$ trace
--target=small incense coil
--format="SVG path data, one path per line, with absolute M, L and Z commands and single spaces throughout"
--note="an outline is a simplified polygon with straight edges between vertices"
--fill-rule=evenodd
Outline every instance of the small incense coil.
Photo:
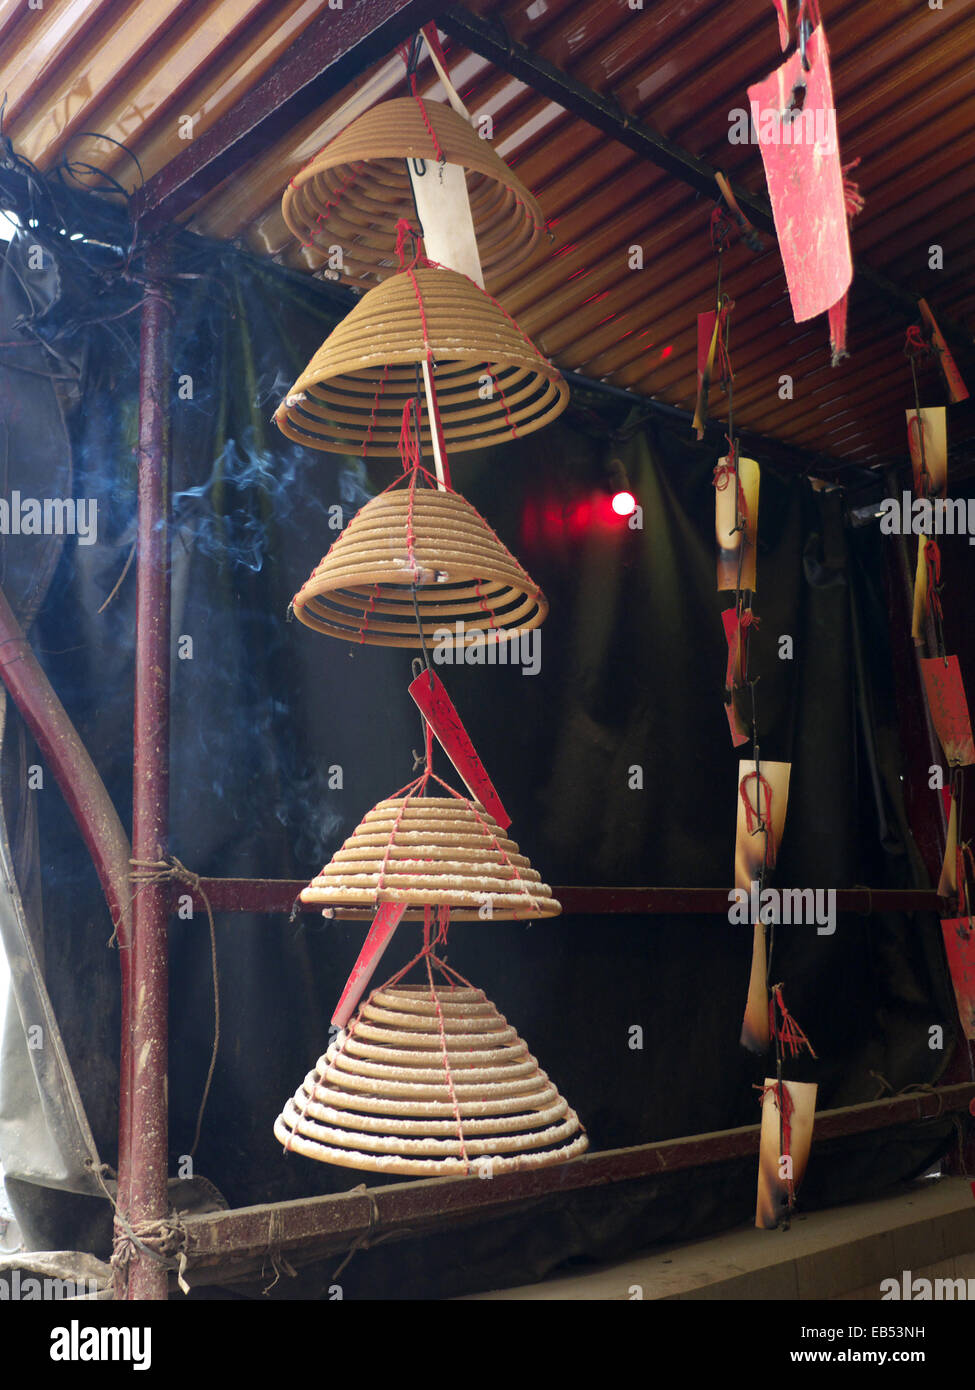
M 374 993 L 308 1076 L 275 1122 L 274 1133 L 285 1148 L 339 1166 L 409 1176 L 438 1176 L 480 1172 L 487 1164 L 492 1175 L 553 1164 L 577 1156 L 589 1147 L 580 1121 L 516 1033 L 481 990 L 470 988 L 387 985 Z M 485 1039 L 498 1039 L 499 1046 L 484 1048 Z M 373 1041 L 365 1047 L 359 1042 L 367 1033 Z M 385 1059 L 385 1065 L 364 1057 Z
M 421 637 L 432 646 L 438 631 L 449 628 L 454 645 L 473 645 L 482 634 L 485 643 L 502 643 L 540 625 L 549 611 L 545 596 L 472 505 L 453 490 L 440 490 L 425 484 L 421 474 L 412 489 L 406 474 L 402 482 L 371 499 L 348 524 L 292 601 L 294 615 L 304 624 L 327 635 L 364 644 L 421 648 Z M 462 622 L 462 640 L 456 640 L 456 622 Z
M 439 155 L 417 100 L 400 98 L 378 104 L 353 121 L 292 179 L 282 199 L 282 214 L 290 230 L 305 247 L 315 247 L 326 259 L 332 246 L 342 247 L 342 271 L 347 278 L 384 278 L 397 270 L 396 225 L 401 217 L 415 224 L 416 216 L 406 161 L 413 159 L 427 161 L 428 171 L 435 178 Z M 487 279 L 493 269 L 515 267 L 531 252 L 545 226 L 539 203 L 488 143 L 463 118 L 442 102 L 428 101 L 423 106 L 445 161 L 465 168 L 479 256 Z
M 514 841 L 506 837 L 492 816 L 479 804 L 458 796 L 409 795 L 385 800 L 368 813 L 330 861 L 300 894 L 301 902 L 320 905 L 340 918 L 370 919 L 381 903 L 406 903 L 405 920 L 423 920 L 425 907 L 450 907 L 451 918 L 468 920 L 552 917 L 560 914 L 561 906 Z
M 404 403 L 417 396 L 417 365 L 427 361 L 428 347 L 434 360 L 433 378 L 445 444 L 455 453 L 487 447 L 529 434 L 553 421 L 568 406 L 569 390 L 558 369 L 542 356 L 509 316 L 468 278 L 450 269 L 425 267 L 397 274 L 367 293 L 330 334 L 273 415 L 277 426 L 291 439 L 312 448 L 345 455 L 398 458 Z M 420 440 L 428 458 L 431 454 L 431 434 L 425 398 L 420 407 Z

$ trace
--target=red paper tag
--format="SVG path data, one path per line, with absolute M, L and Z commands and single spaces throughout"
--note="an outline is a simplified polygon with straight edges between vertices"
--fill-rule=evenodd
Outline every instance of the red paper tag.
M 716 310 L 697 314 L 697 355 L 698 389 L 700 393 L 706 369 L 717 317 Z
M 384 903 L 379 908 L 331 1020 L 336 1027 L 344 1028 L 349 1019 L 354 1012 L 406 909 L 406 903 Z
M 736 607 L 722 610 L 722 620 L 728 645 L 728 657 L 725 686 L 729 693 L 745 676 L 743 648 L 740 680 L 738 676 L 738 661 L 741 644 L 741 631 Z M 733 743 L 736 748 L 748 741 L 748 733 L 741 725 L 732 700 L 728 698 L 725 702 L 725 708 Z
M 969 393 L 946 342 L 926 301 L 922 298 L 918 302 L 923 321 L 930 331 L 932 344 L 935 349 L 939 366 L 941 370 L 948 390 L 950 401 L 954 404 L 969 398 Z
M 975 751 L 967 701 L 957 657 L 949 656 L 946 662 L 940 657 L 922 659 L 920 664 L 931 718 L 949 764 L 955 766 L 975 764 Z
M 810 69 L 804 73 L 799 51 L 761 82 L 748 89 L 753 123 L 758 134 L 779 245 L 796 323 L 830 310 L 848 290 L 852 277 L 848 222 L 836 128 L 836 118 L 826 44 L 821 24 L 811 33 L 806 48 Z
M 745 651 L 741 642 L 741 630 L 736 607 L 722 610 L 722 619 L 729 650 L 725 686 L 730 690 L 737 684 L 743 683 L 747 676 Z M 739 653 L 741 657 L 739 674 Z
M 773 0 L 777 15 L 780 46 L 783 52 L 788 48 L 790 35 L 787 8 L 787 0 Z
M 972 918 L 958 918 L 941 921 L 947 958 L 962 1026 L 967 1039 L 975 1041 L 975 932 Z
M 433 672 L 425 671 L 410 684 L 409 692 L 474 799 L 479 801 L 502 829 L 507 829 L 511 822 L 459 716 L 439 677 Z
M 739 747 L 748 741 L 748 734 L 742 730 L 732 701 L 725 701 L 725 710 L 734 747 Z

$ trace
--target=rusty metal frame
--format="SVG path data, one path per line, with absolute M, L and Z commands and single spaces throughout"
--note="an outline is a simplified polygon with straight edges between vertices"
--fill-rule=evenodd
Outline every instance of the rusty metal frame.
M 718 887 L 633 887 L 556 885 L 552 891 L 563 907 L 563 915 L 727 915 L 730 889 Z M 198 886 L 188 890 L 185 884 L 173 889 L 171 902 L 175 911 L 176 896 L 190 891 L 196 908 L 203 910 L 206 898 L 214 912 L 237 912 L 285 914 L 295 911 L 320 915 L 320 906 L 302 904 L 297 897 L 306 884 L 305 880 L 226 878 L 201 878 Z M 944 904 L 935 889 L 872 889 L 864 886 L 836 890 L 836 910 L 866 916 L 878 912 L 939 911 Z
M 381 1232 L 385 1241 L 434 1229 L 441 1220 L 503 1214 L 504 1209 L 590 1187 L 634 1181 L 687 1168 L 699 1168 L 757 1154 L 761 1128 L 759 1124 L 621 1149 L 586 1154 L 570 1163 L 492 1178 L 488 1181 L 445 1178 L 405 1182 L 335 1195 L 257 1206 L 184 1218 L 188 1275 L 206 1271 L 224 1283 L 254 1277 L 280 1254 L 297 1266 L 349 1249 L 358 1239 Z M 893 1097 L 817 1114 L 813 1147 L 842 1137 L 963 1113 L 975 1104 L 975 1082 L 967 1082 L 926 1093 Z

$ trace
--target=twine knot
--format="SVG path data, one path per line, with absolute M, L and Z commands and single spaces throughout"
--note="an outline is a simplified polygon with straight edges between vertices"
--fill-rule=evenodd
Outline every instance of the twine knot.
M 119 1207 L 105 1181 L 105 1175 L 113 1175 L 113 1170 L 107 1165 L 86 1160 L 86 1165 L 93 1173 L 114 1212 L 114 1229 L 113 1250 L 110 1262 L 113 1269 L 127 1280 L 129 1266 L 133 1258 L 145 1257 L 176 1272 L 178 1285 L 184 1294 L 190 1293 L 190 1286 L 185 1278 L 187 1233 L 178 1214 L 171 1210 L 163 1218 L 131 1223 Z

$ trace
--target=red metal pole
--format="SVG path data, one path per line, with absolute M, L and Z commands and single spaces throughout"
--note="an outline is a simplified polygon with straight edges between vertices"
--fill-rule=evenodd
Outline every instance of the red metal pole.
M 141 333 L 137 545 L 137 580 L 134 741 L 133 858 L 137 861 L 160 861 L 168 851 L 170 643 L 170 566 L 169 505 L 171 311 L 161 284 L 167 261 L 166 247 L 156 243 L 146 248 L 145 271 L 149 286 L 142 312 Z M 133 898 L 131 989 L 121 1027 L 131 1035 L 131 1074 L 122 1082 L 129 1085 L 130 1132 L 124 1154 L 120 1153 L 120 1187 L 126 1193 L 129 1223 L 136 1231 L 167 1216 L 168 1146 L 167 1079 L 168 1041 L 168 894 L 165 885 L 144 884 Z M 158 1262 L 138 1251 L 129 1266 L 128 1299 L 166 1299 L 167 1270 Z
M 553 893 L 562 905 L 564 915 L 623 915 L 688 914 L 727 916 L 729 888 L 574 886 L 553 885 Z M 195 906 L 202 912 L 207 902 L 215 913 L 245 912 L 289 915 L 293 908 L 305 913 L 319 915 L 321 906 L 296 901 L 308 880 L 204 878 L 192 893 Z M 864 915 L 887 911 L 939 911 L 942 905 L 938 892 L 928 889 L 887 890 L 861 887 L 836 890 L 836 910 Z M 175 910 L 177 897 L 189 891 L 182 883 L 172 889 L 171 910 Z

